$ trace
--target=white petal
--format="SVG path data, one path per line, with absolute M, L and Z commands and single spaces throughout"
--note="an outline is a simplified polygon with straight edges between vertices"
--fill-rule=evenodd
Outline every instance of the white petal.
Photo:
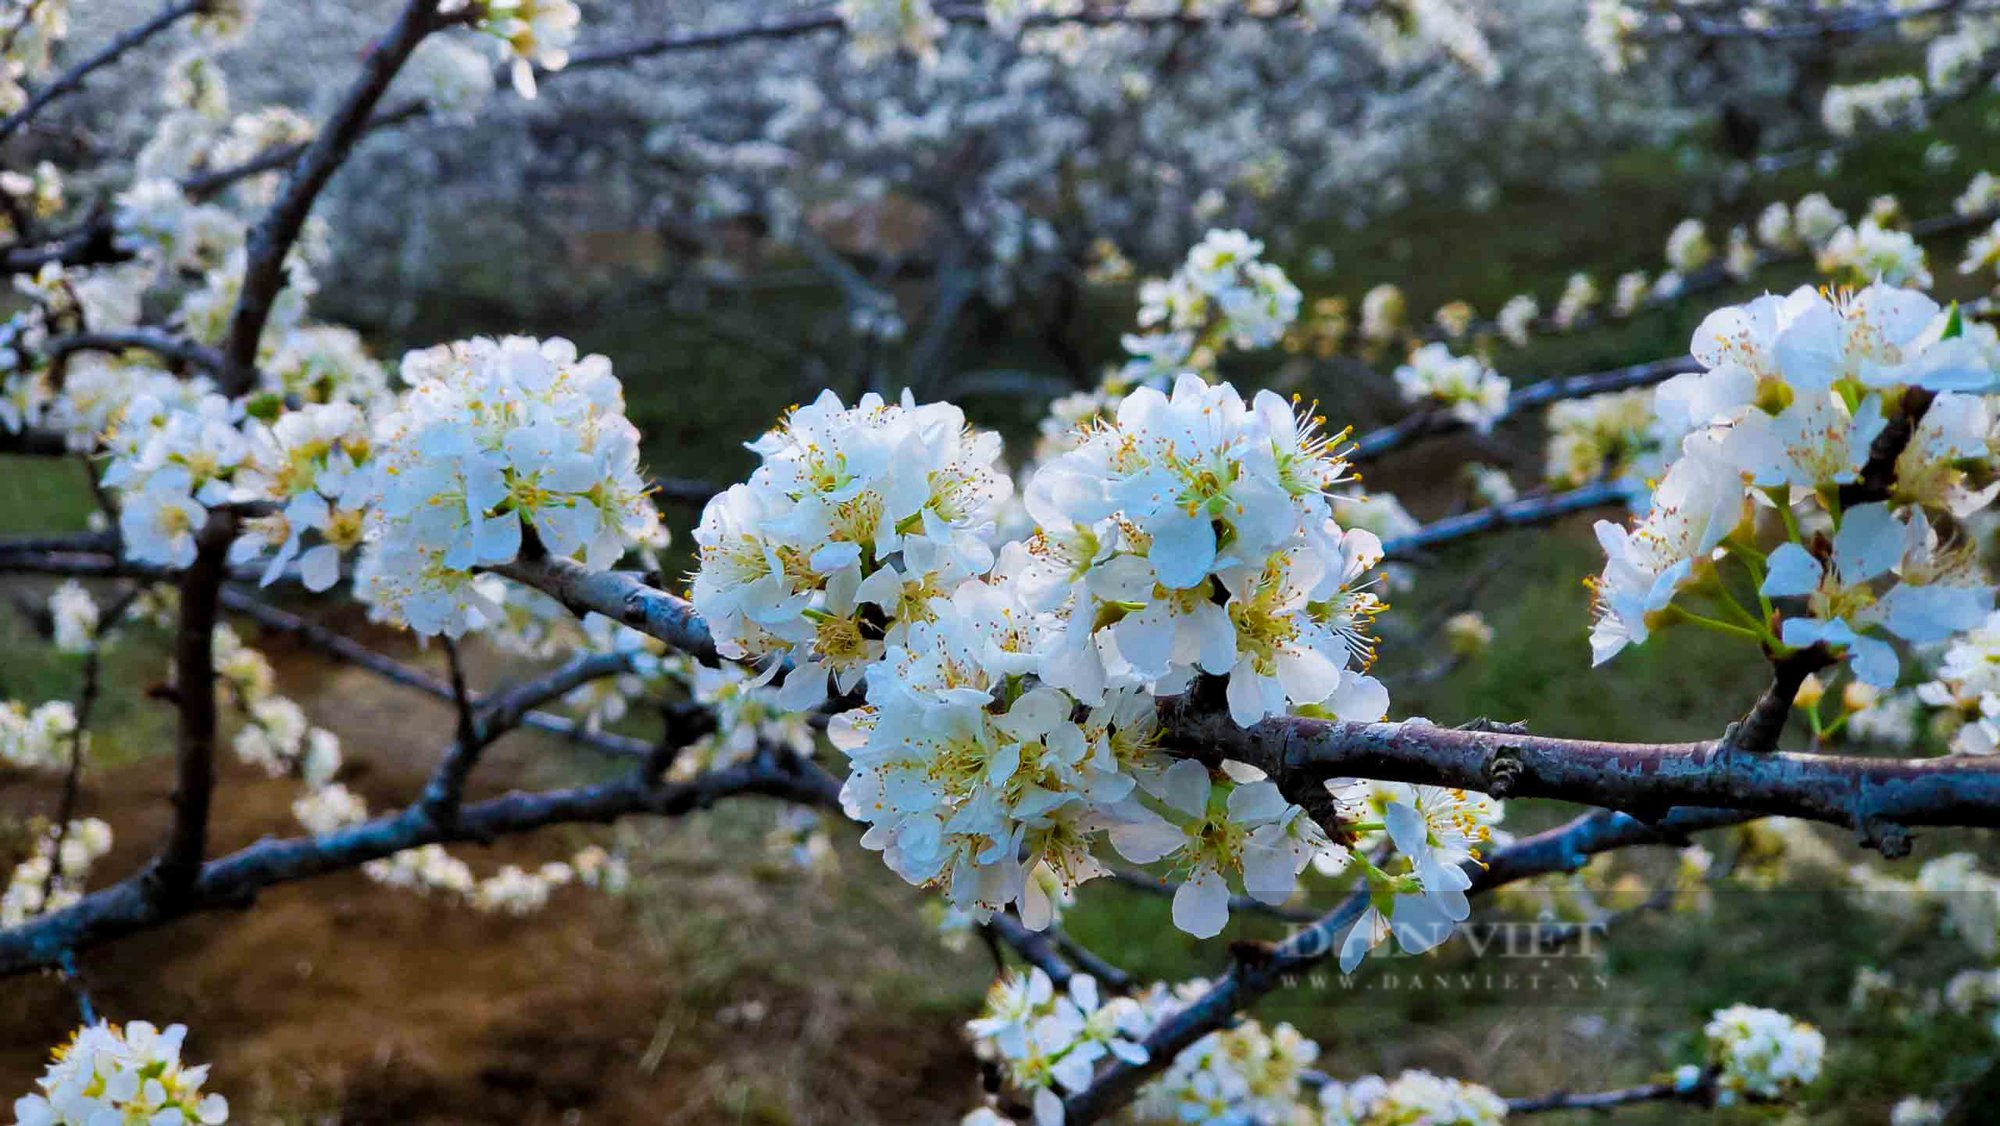
M 1229 887 L 1222 874 L 1210 865 L 1195 870 L 1192 876 L 1177 890 L 1173 900 L 1172 918 L 1179 929 L 1197 938 L 1210 938 L 1221 932 L 1229 918 Z
M 1823 576 L 1823 567 L 1802 545 L 1788 542 L 1773 550 L 1768 559 L 1769 569 L 1760 592 L 1769 597 L 1799 596 L 1809 594 L 1818 587 Z

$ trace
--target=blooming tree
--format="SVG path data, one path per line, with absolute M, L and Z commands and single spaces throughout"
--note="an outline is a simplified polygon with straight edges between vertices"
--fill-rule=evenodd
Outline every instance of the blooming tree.
M 1415 324 L 1401 290 L 1378 285 L 1357 306 L 1308 304 L 1259 239 L 1227 226 L 1196 236 L 1168 276 L 1140 284 L 1138 322 L 1101 378 L 1054 401 L 1026 458 L 924 387 L 817 394 L 749 442 L 757 468 L 703 498 L 686 598 L 658 578 L 666 536 L 614 362 L 558 338 L 472 337 L 376 361 L 356 332 L 314 314 L 332 234 L 315 205 L 365 136 L 419 116 L 471 115 L 502 80 L 523 100 L 569 75 L 665 54 L 831 33 L 845 65 L 925 84 L 970 69 L 1012 88 L 1011 104 L 835 131 L 839 112 L 766 127 L 792 148 L 671 131 L 658 146 L 762 178 L 757 203 L 812 253 L 810 181 L 867 180 L 854 149 L 906 144 L 915 184 L 955 166 L 937 152 L 1074 96 L 1076 129 L 1097 123 L 1165 29 L 1243 34 L 1233 51 L 1284 51 L 1273 39 L 1337 37 L 1395 73 L 1499 79 L 1495 52 L 1471 4 L 845 2 L 625 44 L 590 45 L 568 0 L 404 0 L 321 120 L 275 105 L 235 114 L 219 54 L 253 19 L 239 0 L 179 0 L 72 61 L 61 0 L 0 4 L 0 141 L 25 132 L 94 73 L 169 35 L 184 41 L 161 84 L 159 121 L 130 161 L 77 178 L 109 203 L 77 205 L 56 162 L 0 178 L 19 306 L 0 329 L 0 424 L 8 453 L 84 459 L 103 510 L 89 534 L 0 541 L 5 570 L 63 577 L 46 607 L 53 644 L 82 663 L 78 698 L 0 705 L 0 762 L 56 781 L 61 793 L 0 898 L 0 973 L 65 972 L 99 943 L 244 900 L 262 887 L 357 867 L 377 883 L 525 915 L 570 885 L 616 891 L 627 860 L 600 847 L 480 875 L 448 846 L 573 822 L 676 815 L 748 794 L 796 806 L 781 834 L 808 858 L 846 824 L 890 871 L 1018 955 L 965 1030 L 999 1082 L 967 1120 L 1490 1123 L 1510 1114 L 1664 1101 L 1771 1104 L 1795 1097 L 1820 1074 L 1825 1037 L 1781 1012 L 1738 1004 L 1711 1015 L 1697 1056 L 1642 1087 L 1514 1099 L 1424 1070 L 1338 1081 L 1316 1069 L 1318 1044 L 1246 1014 L 1291 972 L 1440 946 L 1486 897 L 1577 871 L 1594 855 L 1775 815 L 1839 825 L 1895 860 L 1915 829 L 2000 823 L 1995 587 L 1978 546 L 1996 495 L 2000 340 L 1980 305 L 1936 302 L 1921 240 L 1892 198 L 1851 222 L 1822 194 L 1767 206 L 1751 231 L 1680 222 L 1655 274 L 1571 278 L 1548 312 L 1523 292 L 1485 321 L 1460 301 Z M 1766 658 L 1771 681 L 1730 728 L 1699 744 L 1610 743 L 1400 717 L 1376 662 L 1376 625 L 1426 547 L 1606 506 L 1590 645 L 1599 664 L 1678 625 L 1716 632 Z M 172 630 L 173 817 L 148 865 L 89 890 L 111 831 L 77 809 L 104 646 L 144 622 Z M 341 742 L 290 698 L 225 614 L 283 631 L 453 705 L 459 722 L 419 794 L 379 814 L 343 783 Z M 1242 951 L 1212 980 L 1146 983 L 1066 939 L 1061 913 L 1124 865 L 1149 867 L 1170 888 L 1174 926 L 1205 940 L 1240 912 L 1293 905 L 1308 871 L 1344 887 L 1279 945 Z M 98 1019 L 83 996 L 84 1024 L 14 1111 L 19 1122 L 224 1122 L 228 1104 L 182 1056 L 183 1027 Z M 1497 345 L 1629 317 L 1783 264 L 1810 264 L 1834 282 L 1714 308 L 1681 358 L 1516 385 L 1494 368 Z M 1549 406 L 1548 481 L 1523 490 L 1501 469 L 1472 467 L 1475 508 L 1423 525 L 1355 468 L 1438 434 Z M 1361 434 L 1267 388 L 1246 394 L 1226 378 L 1234 356 L 1279 347 L 1389 356 L 1407 415 Z M 1754 19 L 1597 5 L 1590 34 L 1616 66 L 1652 40 L 1849 34 L 1917 19 L 1904 6 Z M 490 744 L 523 725 L 558 729 L 629 767 L 614 780 L 468 801 L 467 785 Z M 296 784 L 299 834 L 216 855 L 208 839 L 225 714 L 238 760 Z M 1029 192 L 988 213 L 1003 173 L 985 168 L 950 206 L 983 239 L 977 272 L 990 290 L 1038 283 L 1020 247 L 1063 240 Z M 291 586 L 338 595 L 445 650 L 450 676 L 437 679 L 273 605 L 265 592 Z M 1992 28 L 1952 3 L 1927 34 L 1934 87 L 1964 83 Z M 1826 94 L 1833 134 L 1902 119 L 1915 95 L 1891 79 Z M 483 695 L 470 688 L 456 646 L 471 635 L 554 668 Z M 1983 888 L 1986 913 L 1951 920 L 1989 958 L 1998 939 L 1976 864 L 1931 862 L 1914 886 Z M 834 253 L 861 335 L 899 336 L 898 306 Z M 1568 824 L 1516 839 L 1503 825 L 1505 798 L 1590 806 Z M 1080 215 L 1116 230 L 1134 169 L 1096 168 Z M 1493 627 L 1463 612 L 1436 627 L 1441 660 L 1477 659 Z M 1991 223 L 2000 189 L 1982 173 L 1936 233 Z M 758 98 L 800 104 L 825 94 L 778 65 Z M 1918 708 L 1937 715 L 1951 753 L 1909 755 Z M 666 717 L 656 741 L 620 729 L 641 699 Z M 1824 742 L 1868 734 L 1905 754 L 1835 753 Z M 1993 268 L 1992 231 L 1967 248 L 1965 274 Z M 1953 987 L 1967 1009 L 1991 1000 L 1990 976 Z M 1796 710 L 1813 746 L 1780 749 Z M 1108 275 L 1130 269 L 1114 243 L 1095 252 Z M 801 166 L 823 141 L 834 177 Z M 706 178 L 711 199 L 747 187 Z

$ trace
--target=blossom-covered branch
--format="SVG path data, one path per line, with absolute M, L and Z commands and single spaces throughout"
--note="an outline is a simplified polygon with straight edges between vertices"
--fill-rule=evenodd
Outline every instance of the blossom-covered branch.
M 1165 1069 L 1188 1045 L 1236 1020 L 1238 1014 L 1293 976 L 1331 957 L 1341 946 L 1341 937 L 1369 910 L 1369 894 L 1360 890 L 1314 922 L 1253 960 L 1238 960 L 1222 976 L 1144 1038 L 1144 1061 L 1115 1060 L 1085 1087 L 1064 1100 L 1064 1121 L 1073 1125 L 1102 1120 L 1130 1101 L 1147 1079 Z M 1731 811 L 1681 809 L 1650 825 L 1628 816 L 1604 811 L 1586 814 L 1566 824 L 1493 851 L 1483 867 L 1472 870 L 1470 894 L 1479 894 L 1516 881 L 1579 868 L 1593 855 L 1631 846 L 1679 839 L 1689 833 L 1736 823 L 1747 817 Z
M 389 30 L 373 44 L 363 62 L 363 71 L 314 139 L 294 163 L 281 191 L 263 218 L 249 233 L 238 299 L 222 347 L 230 368 L 218 382 L 230 394 L 242 394 L 255 384 L 254 362 L 277 292 L 285 285 L 284 264 L 317 198 L 369 125 L 374 109 L 405 62 L 426 36 L 446 25 L 439 0 L 409 0 Z
M 118 34 L 101 47 L 55 75 L 33 92 L 21 107 L 0 118 L 0 141 L 4 141 L 27 124 L 51 103 L 80 89 L 91 74 L 113 63 L 182 20 L 205 12 L 219 0 L 173 0 L 152 17 Z

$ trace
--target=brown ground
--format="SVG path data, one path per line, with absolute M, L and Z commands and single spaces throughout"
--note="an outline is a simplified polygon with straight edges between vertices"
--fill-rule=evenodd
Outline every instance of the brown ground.
M 230 1096 L 239 1121 L 428 1124 L 506 1121 L 523 1123 L 908 1122 L 954 1119 L 971 1101 L 972 1065 L 954 1028 L 986 977 L 976 953 L 949 955 L 915 918 L 914 898 L 880 880 L 872 857 L 845 856 L 853 880 L 815 881 L 776 868 L 762 856 L 754 814 L 739 810 L 616 831 L 635 862 L 634 890 L 620 898 L 569 888 L 541 914 L 516 920 L 373 885 L 357 872 L 276 888 L 248 911 L 196 918 L 89 953 L 82 972 L 94 1001 L 106 1016 L 190 1024 L 190 1058 L 214 1062 L 212 1087 Z M 409 796 L 451 725 L 448 710 L 354 672 L 299 658 L 282 677 L 320 723 L 335 719 L 351 766 L 345 780 L 379 808 Z M 82 809 L 112 822 L 119 846 L 98 868 L 97 885 L 139 866 L 164 829 L 169 764 L 156 754 L 92 777 Z M 0 1094 L 23 1093 L 77 1017 L 72 994 L 53 976 L 0 982 Z M 229 761 L 223 773 L 214 848 L 233 849 L 266 834 L 297 832 L 287 808 L 295 790 Z M 550 768 L 529 765 L 571 752 L 518 735 L 481 768 L 481 789 L 546 783 Z M 563 856 L 588 838 L 559 828 L 532 840 L 462 853 L 482 873 L 509 859 L 529 864 Z M 0 786 L 0 807 L 18 813 L 49 807 L 47 781 Z M 936 1006 L 940 985 L 966 993 L 963 1005 Z M 264 648 L 282 661 L 282 642 L 265 641 Z M 835 911 L 843 926 L 813 925 Z

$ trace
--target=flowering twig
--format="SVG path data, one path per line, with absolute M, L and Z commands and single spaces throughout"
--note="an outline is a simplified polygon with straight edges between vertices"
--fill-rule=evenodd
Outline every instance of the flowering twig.
M 182 191 L 194 202 L 206 201 L 245 179 L 283 169 L 303 155 L 309 146 L 309 141 L 271 147 L 238 163 L 193 174 L 179 181 Z M 414 101 L 376 114 L 368 120 L 361 132 L 370 133 L 420 119 L 429 112 L 428 103 Z
M 45 904 L 52 899 L 62 869 L 61 858 L 79 799 L 85 748 L 92 719 L 101 691 L 102 648 L 108 634 L 121 620 L 125 611 L 144 588 L 134 587 L 114 601 L 100 617 L 92 632 L 84 659 L 73 729 L 70 734 L 69 758 L 54 822 L 55 839 L 50 854 L 53 859 L 43 884 L 42 899 Z
M 1680 373 L 1701 370 L 1692 357 L 1682 356 L 1655 360 L 1613 369 L 1548 379 L 1524 386 L 1509 393 L 1506 414 L 1563 400 L 1660 383 Z M 1356 464 L 1380 457 L 1421 437 L 1461 430 L 1466 425 L 1443 411 L 1426 409 L 1358 437 L 1347 457 Z
M 1655 20 L 1632 31 L 1635 38 L 1656 39 L 1683 33 L 1702 40 L 1752 40 L 1778 42 L 1862 35 L 1907 22 L 1943 15 L 1970 16 L 1994 14 L 1996 6 L 1970 3 L 1966 0 L 1935 0 L 1927 4 L 1885 4 L 1869 10 L 1805 11 L 1805 18 L 1780 22 L 1763 19 L 1722 20 L 1706 13 L 1705 9 L 1679 3 L 1669 5 L 1674 22 Z M 1765 15 L 1765 9 L 1757 5 L 1747 5 L 1744 14 Z
M 240 396 L 254 384 L 254 359 L 274 302 L 285 281 L 285 261 L 319 194 L 344 161 L 368 125 L 376 105 L 419 42 L 447 23 L 439 14 L 439 0 L 408 0 L 393 26 L 368 52 L 361 74 L 309 147 L 300 155 L 276 200 L 248 235 L 246 263 L 239 297 L 222 346 L 229 367 L 219 382 L 224 393 Z
M 565 69 L 574 70 L 612 66 L 671 53 L 722 48 L 750 42 L 772 42 L 845 29 L 847 22 L 835 5 L 808 11 L 724 28 L 672 32 L 628 43 L 577 51 L 570 56 Z M 1177 12 L 1157 13 L 1129 11 L 1124 4 L 1104 7 L 1081 7 L 1070 13 L 1031 13 L 1022 20 L 1023 27 L 1043 27 L 1073 24 L 1085 26 L 1197 27 L 1226 21 Z M 983 4 L 940 4 L 935 13 L 948 23 L 984 26 L 990 22 Z M 1287 4 L 1270 11 L 1231 10 L 1231 18 L 1272 19 L 1285 18 L 1298 14 L 1298 4 Z
M 210 0 L 175 0 L 149 19 L 119 34 L 101 48 L 68 67 L 34 92 L 18 110 L 0 120 L 0 141 L 7 139 L 29 122 L 51 103 L 81 88 L 86 78 L 95 71 L 109 65 L 183 19 L 200 13 L 208 7 Z
M 44 346 L 44 352 L 51 365 L 59 370 L 68 357 L 79 352 L 121 352 L 129 350 L 145 350 L 200 370 L 205 374 L 219 375 L 227 368 L 226 360 L 221 352 L 198 341 L 157 328 L 142 327 L 125 330 L 77 333 L 53 338 Z
M 1507 1108 L 1510 1116 L 1573 1110 L 1603 1110 L 1649 1102 L 1678 1101 L 1706 1105 L 1712 1101 L 1713 1091 L 1701 1086 L 1683 1088 L 1671 1081 L 1591 1092 L 1575 1093 L 1567 1091 L 1559 1091 L 1536 1097 L 1507 1099 Z
M 490 839 L 559 824 L 602 823 L 633 815 L 680 816 L 737 795 L 754 794 L 825 808 L 837 808 L 839 783 L 812 764 L 796 760 L 762 760 L 708 772 L 686 782 L 654 785 L 634 779 L 549 791 L 512 794 L 463 806 L 452 828 L 441 827 L 415 807 L 318 836 L 267 839 L 204 864 L 182 895 L 169 899 L 148 895 L 137 877 L 90 894 L 73 905 L 0 932 L 0 977 L 57 964 L 64 952 L 83 949 L 198 912 L 243 904 L 267 887 L 352 868 L 424 844 Z

